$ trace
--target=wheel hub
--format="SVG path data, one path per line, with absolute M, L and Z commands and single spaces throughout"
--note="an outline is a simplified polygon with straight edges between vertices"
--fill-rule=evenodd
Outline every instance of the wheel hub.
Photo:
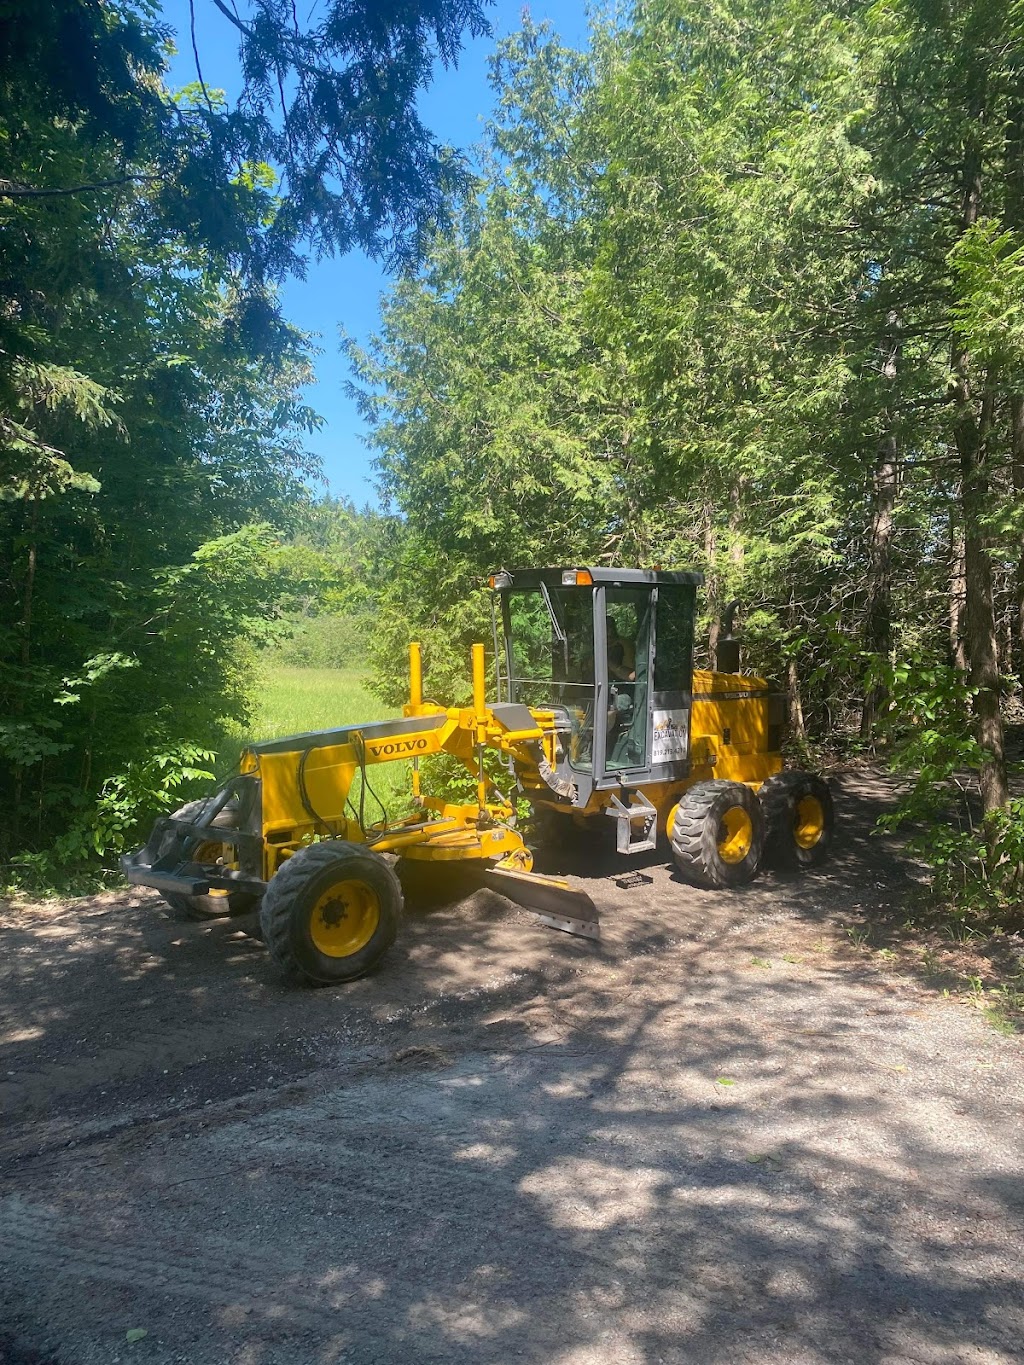
M 313 906 L 309 922 L 310 936 L 316 948 L 327 956 L 340 958 L 350 956 L 360 951 L 370 941 L 380 921 L 380 904 L 376 893 L 370 885 L 360 881 L 350 880 L 335 884 L 322 894 Z
M 720 822 L 717 841 L 718 852 L 723 861 L 730 864 L 740 863 L 747 857 L 753 842 L 753 824 L 749 813 L 740 806 L 734 806 L 725 811 Z
M 806 795 L 797 803 L 794 826 L 794 839 L 798 846 L 804 849 L 813 848 L 821 839 L 824 831 L 825 823 L 824 811 L 819 800 L 814 796 Z

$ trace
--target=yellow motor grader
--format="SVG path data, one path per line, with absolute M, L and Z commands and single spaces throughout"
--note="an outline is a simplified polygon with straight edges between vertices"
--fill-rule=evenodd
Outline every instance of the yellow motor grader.
M 263 939 L 275 961 L 292 977 L 321 985 L 354 980 L 376 965 L 396 938 L 403 903 L 402 870 L 473 868 L 476 878 L 534 912 L 552 928 L 598 938 L 598 913 L 590 896 L 563 878 L 536 875 L 512 795 L 500 790 L 485 761 L 489 752 L 502 756 L 511 785 L 549 827 L 565 820 L 584 830 L 615 822 L 617 852 L 625 856 L 655 849 L 659 835 L 666 837 L 681 877 L 702 889 L 733 888 L 754 879 L 765 857 L 792 868 L 814 867 L 826 857 L 833 831 L 833 803 L 826 783 L 813 773 L 781 769 L 784 699 L 757 676 L 692 667 L 697 573 L 594 567 L 503 571 L 492 577 L 496 700 L 488 702 L 484 645 L 472 646 L 473 705 L 449 708 L 425 699 L 420 646 L 410 645 L 410 694 L 402 717 L 258 743 L 243 751 L 239 773 L 212 795 L 157 821 L 145 847 L 121 861 L 128 881 L 157 888 L 173 908 L 192 917 L 250 913 L 258 906 Z M 372 768 L 399 760 L 411 764 L 408 814 L 369 821 L 366 802 Z M 444 754 L 461 761 L 476 780 L 475 800 L 461 804 L 428 794 L 423 785 L 430 758 Z M 731 635 L 719 644 L 719 663 L 738 668 L 738 648 Z

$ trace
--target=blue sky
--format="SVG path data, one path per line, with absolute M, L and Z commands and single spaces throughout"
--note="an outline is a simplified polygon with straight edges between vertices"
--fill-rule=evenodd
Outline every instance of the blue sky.
M 308 391 L 308 401 L 325 417 L 325 428 L 309 443 L 321 458 L 331 493 L 348 497 L 359 505 L 375 501 L 369 452 L 363 441 L 364 427 L 355 406 L 342 389 L 349 372 L 336 343 L 340 325 L 361 342 L 373 332 L 378 318 L 378 300 L 389 281 L 379 267 L 361 253 L 353 252 L 340 259 L 310 260 L 306 280 L 289 280 L 282 293 L 286 317 L 305 330 L 319 334 L 323 354 L 317 358 L 317 384 Z M 420 100 L 424 121 L 439 140 L 468 151 L 481 138 L 484 120 L 492 113 L 492 96 L 487 81 L 487 61 L 497 38 L 518 30 L 525 7 L 536 23 L 548 18 L 565 44 L 582 48 L 587 42 L 586 0 L 499 0 L 488 9 L 494 36 L 468 42 L 456 69 L 436 68 L 432 84 Z M 231 26 L 209 0 L 195 0 L 197 43 L 206 84 L 225 89 L 229 97 L 238 89 L 237 51 Z M 189 29 L 189 0 L 163 0 L 163 16 L 178 33 L 178 53 L 171 68 L 171 84 L 183 85 L 197 79 Z

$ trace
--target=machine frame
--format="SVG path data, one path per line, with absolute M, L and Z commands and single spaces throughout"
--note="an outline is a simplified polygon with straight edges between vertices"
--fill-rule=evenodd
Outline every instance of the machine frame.
M 565 878 L 537 876 L 512 796 L 499 789 L 485 762 L 488 751 L 502 754 L 518 790 L 537 812 L 585 826 L 602 814 L 616 819 L 616 848 L 625 855 L 653 849 L 663 833 L 684 876 L 702 887 L 738 886 L 756 874 L 769 839 L 794 865 L 811 866 L 826 854 L 832 826 L 831 796 L 819 777 L 780 771 L 784 699 L 757 676 L 693 669 L 692 650 L 698 573 L 593 567 L 502 571 L 491 578 L 505 638 L 494 643 L 498 701 L 487 703 L 484 645 L 472 646 L 472 704 L 446 708 L 424 699 L 421 646 L 410 644 L 409 699 L 400 718 L 270 740 L 244 749 L 238 773 L 210 797 L 157 820 L 146 846 L 121 860 L 127 881 L 159 890 L 171 905 L 195 917 L 260 909 L 263 935 L 273 956 L 288 972 L 315 982 L 345 981 L 368 970 L 393 942 L 403 894 L 383 855 L 395 855 L 400 865 L 473 868 L 476 877 L 561 930 L 597 938 L 597 910 L 588 894 Z M 554 591 L 589 595 L 590 645 L 592 682 L 565 679 L 562 694 L 527 705 L 522 694 L 510 604 L 513 593 L 540 593 L 568 669 L 569 641 L 551 602 Z M 611 679 L 605 622 L 612 595 L 628 589 L 647 638 L 629 681 Z M 365 810 L 371 770 L 382 763 L 411 760 L 410 812 L 395 820 L 370 821 Z M 476 781 L 475 801 L 455 802 L 422 790 L 420 762 L 443 753 L 458 759 Z M 636 744 L 633 728 L 642 719 L 643 762 L 609 764 L 609 740 L 617 721 L 616 690 L 631 688 L 634 702 L 623 751 Z M 669 648 L 670 622 L 658 616 L 671 602 L 674 625 L 687 621 L 688 646 Z M 592 739 L 584 762 L 574 726 Z M 568 686 L 576 688 L 584 706 L 564 704 Z M 642 674 L 645 711 L 637 709 Z M 658 671 L 672 657 L 670 679 Z

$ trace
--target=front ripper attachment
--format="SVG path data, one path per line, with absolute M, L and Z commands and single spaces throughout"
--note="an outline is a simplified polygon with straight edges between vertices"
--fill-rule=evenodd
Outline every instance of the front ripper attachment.
M 491 868 L 481 873 L 482 883 L 536 915 L 546 926 L 571 934 L 595 940 L 600 940 L 600 926 L 597 908 L 587 893 L 574 887 L 565 879 L 500 868 Z

